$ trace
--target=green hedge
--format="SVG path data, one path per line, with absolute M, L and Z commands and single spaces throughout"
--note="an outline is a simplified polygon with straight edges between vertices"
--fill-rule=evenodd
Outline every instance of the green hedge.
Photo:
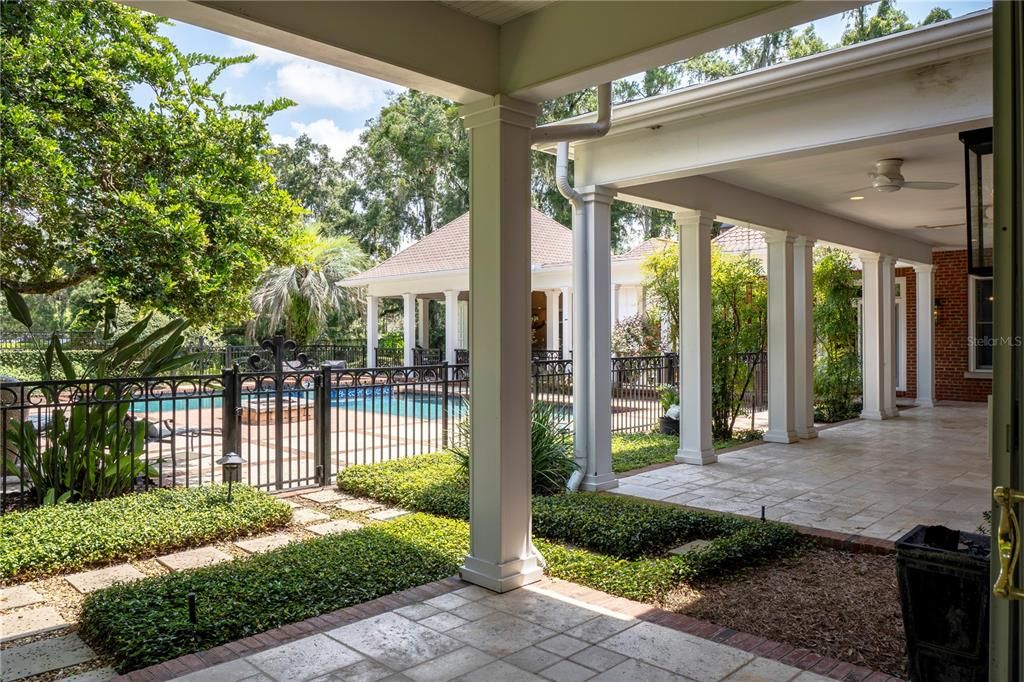
M 34 577 L 77 570 L 91 565 L 146 556 L 221 539 L 260 532 L 287 524 L 291 516 L 290 507 L 266 494 L 243 486 L 235 486 L 231 504 L 226 501 L 226 486 L 162 489 L 89 503 L 46 506 L 23 512 L 10 512 L 0 516 L 0 580 Z
M 12 376 L 22 381 L 38 380 L 40 376 L 38 368 L 38 359 L 42 353 L 32 347 L 31 349 L 6 349 L 0 350 L 0 375 Z M 101 351 L 96 350 L 66 350 L 65 352 L 78 373 Z M 55 371 L 59 376 L 63 376 L 57 363 L 55 363 Z
M 353 466 L 342 469 L 337 476 L 338 487 L 347 492 L 375 499 L 385 503 L 409 509 L 454 518 L 469 519 L 468 481 L 455 456 L 448 453 L 432 453 L 374 464 Z
M 287 623 L 294 622 L 450 576 L 456 572 L 469 547 L 468 523 L 416 514 L 348 533 L 304 541 L 267 553 L 206 568 L 148 579 L 95 592 L 84 601 L 80 633 L 92 646 L 112 656 L 121 673 L 260 633 Z M 187 594 L 196 593 L 198 626 L 188 622 Z

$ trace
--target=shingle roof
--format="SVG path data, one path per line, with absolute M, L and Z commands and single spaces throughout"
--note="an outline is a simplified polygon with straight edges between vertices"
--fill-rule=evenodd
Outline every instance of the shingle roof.
M 737 254 L 749 254 L 764 260 L 767 253 L 767 246 L 763 232 L 742 226 L 732 226 L 711 241 L 723 252 Z
M 645 258 L 652 254 L 663 250 L 674 243 L 672 240 L 658 237 L 654 237 L 647 240 L 625 253 L 616 257 L 620 259 Z
M 446 271 L 469 270 L 469 213 L 467 212 L 372 268 L 342 282 L 343 285 L 352 286 L 364 285 L 374 280 Z M 568 261 L 572 260 L 572 231 L 535 209 L 531 209 L 531 261 L 533 265 Z

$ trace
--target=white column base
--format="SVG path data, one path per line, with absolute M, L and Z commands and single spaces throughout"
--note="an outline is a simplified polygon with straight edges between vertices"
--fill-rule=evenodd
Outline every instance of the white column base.
M 713 449 L 705 450 L 687 450 L 680 448 L 675 456 L 674 461 L 678 463 L 686 464 L 703 465 L 712 464 L 717 462 L 717 455 Z
M 813 439 L 818 437 L 818 433 L 815 427 L 812 426 L 805 429 L 797 429 L 797 436 L 801 439 Z
M 870 411 L 862 411 L 860 414 L 860 418 L 868 420 L 884 420 L 890 418 L 879 410 L 874 410 Z
M 595 474 L 590 474 L 586 475 L 580 485 L 580 489 L 584 491 L 593 492 L 607 490 L 616 488 L 619 484 L 618 480 L 614 473 Z
M 935 402 L 930 399 L 919 399 L 915 401 L 915 405 L 921 407 L 935 407 Z
M 796 431 L 773 431 L 769 430 L 764 434 L 763 439 L 766 442 L 787 444 L 797 442 L 799 437 Z
M 469 555 L 465 557 L 464 564 L 460 569 L 460 576 L 463 580 L 499 593 L 506 592 L 539 581 L 544 574 L 539 562 L 540 555 L 535 553 L 528 557 L 498 564 L 488 562 Z

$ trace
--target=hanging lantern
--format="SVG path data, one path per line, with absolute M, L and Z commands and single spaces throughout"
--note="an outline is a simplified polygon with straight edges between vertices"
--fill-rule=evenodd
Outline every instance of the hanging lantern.
M 959 138 L 965 148 L 966 221 L 968 250 L 967 268 L 969 274 L 977 276 L 992 276 L 993 204 L 993 179 L 992 127 L 961 132 Z

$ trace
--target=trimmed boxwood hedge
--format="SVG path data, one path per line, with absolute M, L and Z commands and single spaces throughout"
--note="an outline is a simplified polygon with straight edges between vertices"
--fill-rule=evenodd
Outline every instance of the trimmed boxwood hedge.
M 88 503 L 51 505 L 22 512 L 9 512 L 0 516 L 0 582 L 73 571 L 92 565 L 147 556 L 222 539 L 260 532 L 286 525 L 291 517 L 291 508 L 267 494 L 244 486 L 235 486 L 231 504 L 226 501 L 227 486 L 215 485 L 189 488 L 161 489 Z
M 432 453 L 367 465 L 357 465 L 344 468 L 337 475 L 338 487 L 344 491 L 408 509 L 454 518 L 469 519 L 469 499 L 468 481 L 455 456 L 449 453 Z
M 118 671 L 125 672 L 232 641 L 449 576 L 455 573 L 469 547 L 468 523 L 418 514 L 347 533 L 303 541 L 263 554 L 191 571 L 181 572 L 116 586 L 89 595 L 84 602 L 80 633 L 89 644 L 113 657 Z M 187 594 L 196 593 L 198 625 L 189 622 Z

